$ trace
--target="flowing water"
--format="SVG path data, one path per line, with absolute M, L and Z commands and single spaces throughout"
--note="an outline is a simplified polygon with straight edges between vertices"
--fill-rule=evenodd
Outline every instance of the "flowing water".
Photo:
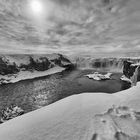
M 89 74 L 94 71 L 92 70 L 75 70 L 71 71 L 66 71 L 48 76 L 34 79 L 21 81 L 13 84 L 1 85 L 0 88 L 0 109 L 2 109 L 13 104 L 15 104 L 19 106 L 25 110 L 25 112 L 28 112 L 37 109 L 55 102 L 63 98 L 67 97 L 71 95 L 78 94 L 85 92 L 92 92 L 94 95 L 94 91 L 95 92 L 114 93 L 129 88 L 130 86 L 131 85 L 126 82 L 124 82 L 119 79 L 122 74 L 120 73 L 115 73 L 111 76 L 111 80 L 100 81 L 96 81 L 88 78 L 83 75 Z

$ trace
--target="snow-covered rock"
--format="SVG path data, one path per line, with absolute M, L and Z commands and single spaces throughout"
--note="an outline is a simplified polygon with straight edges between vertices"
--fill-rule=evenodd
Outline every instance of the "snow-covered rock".
M 132 83 L 132 81 L 124 75 L 122 75 L 120 79 L 123 81 L 125 81 L 131 83 Z
M 132 86 L 135 85 L 136 85 L 137 81 L 140 81 L 140 64 L 139 63 L 135 63 L 132 61 L 124 61 L 123 73 L 124 75 L 121 79 L 121 80 L 125 80 L 130 82 L 131 80 Z
M 2 113 L 0 121 L 0 123 L 3 123 L 7 121 L 16 117 L 24 114 L 24 110 L 21 108 L 17 106 L 10 106 L 10 107 L 3 110 L 2 110 L 1 114 Z
M 19 117 L 13 119 L 5 123 L 0 125 L 0 139 L 5 140 L 79 140 L 136 140 L 140 140 L 140 93 L 139 95 L 140 87 L 140 82 L 138 85 L 127 90 L 119 92 L 115 94 L 94 93 L 88 93 L 77 95 L 72 96 L 61 100 L 55 103 L 35 111 L 31 112 Z
M 109 80 L 111 77 L 112 73 L 108 73 L 104 75 L 97 72 L 94 72 L 96 73 L 86 75 L 84 75 L 90 79 L 99 80 L 97 81 L 102 80 Z

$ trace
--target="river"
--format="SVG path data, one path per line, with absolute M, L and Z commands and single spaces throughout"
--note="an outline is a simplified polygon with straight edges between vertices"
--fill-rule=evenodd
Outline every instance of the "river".
M 61 99 L 75 94 L 79 94 L 85 92 L 92 92 L 94 95 L 94 92 L 102 92 L 111 94 L 122 90 L 128 89 L 131 85 L 126 82 L 121 81 L 120 78 L 123 75 L 120 73 L 115 73 L 111 76 L 111 80 L 100 81 L 96 81 L 83 76 L 86 74 L 90 74 L 94 70 L 75 70 L 71 71 L 66 71 L 48 76 L 37 78 L 30 80 L 26 80 L 18 82 L 13 84 L 1 85 L 0 88 L 0 110 L 11 105 L 11 104 L 15 104 L 19 106 L 25 110 L 25 112 L 29 112 L 37 109 L 55 102 Z

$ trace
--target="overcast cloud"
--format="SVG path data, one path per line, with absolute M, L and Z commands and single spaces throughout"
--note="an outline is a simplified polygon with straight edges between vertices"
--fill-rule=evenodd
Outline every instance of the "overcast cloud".
M 40 0 L 44 5 L 44 7 L 48 10 L 44 10 L 44 14 L 39 17 L 33 17 L 32 11 L 30 10 L 29 3 L 32 0 L 0 0 L 0 53 L 50 53 L 55 52 L 66 53 L 72 55 L 88 53 L 93 54 L 116 54 L 116 55 L 133 53 L 139 55 L 140 49 L 140 0 L 50 0 L 52 1 L 44 0 Z

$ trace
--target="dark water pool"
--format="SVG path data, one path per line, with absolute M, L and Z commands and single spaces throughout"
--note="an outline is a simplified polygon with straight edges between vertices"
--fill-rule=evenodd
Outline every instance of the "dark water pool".
M 16 104 L 21 107 L 27 112 L 34 110 L 52 103 L 66 97 L 74 94 L 78 94 L 84 92 L 95 92 L 114 93 L 128 88 L 131 86 L 127 83 L 119 80 L 119 79 L 122 74 L 120 73 L 114 73 L 111 78 L 113 78 L 111 80 L 101 81 L 95 81 L 86 77 L 82 76 L 84 75 L 93 72 L 93 70 L 76 70 L 72 71 L 67 71 L 49 76 L 34 79 L 30 80 L 21 81 L 17 83 L 5 85 L 0 86 L 0 110 L 13 103 Z

